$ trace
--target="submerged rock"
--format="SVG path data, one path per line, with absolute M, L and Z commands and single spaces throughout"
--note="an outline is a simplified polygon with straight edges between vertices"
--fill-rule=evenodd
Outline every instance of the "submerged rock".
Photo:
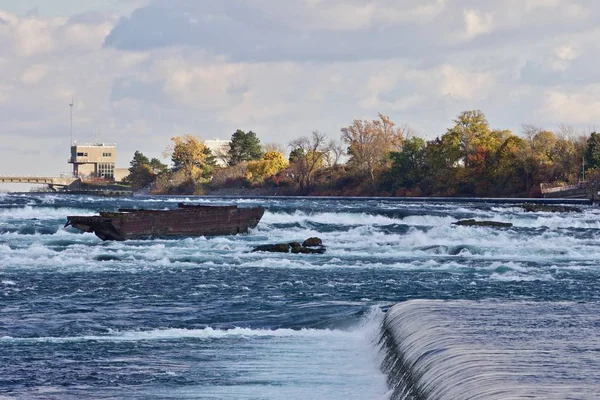
M 252 252 L 258 252 L 262 251 L 267 252 L 286 253 L 303 254 L 323 254 L 326 250 L 322 243 L 321 239 L 317 238 L 309 238 L 301 244 L 298 242 L 259 245 L 253 248 Z
M 578 213 L 582 212 L 582 208 L 572 206 L 556 205 L 541 204 L 527 203 L 523 203 L 522 208 L 527 212 L 560 212 L 558 213 L 567 212 L 576 212 Z
M 325 253 L 326 249 L 322 246 L 318 247 L 309 247 L 299 246 L 301 247 L 296 247 L 292 248 L 292 253 L 297 254 L 321 254 Z
M 282 244 L 269 244 L 256 246 L 252 251 L 252 252 L 256 252 L 260 251 L 269 252 L 288 253 L 290 250 L 290 244 L 284 243 Z
M 514 225 L 511 223 L 506 223 L 495 221 L 478 221 L 474 219 L 469 219 L 467 220 L 461 220 L 454 223 L 452 225 L 462 226 L 466 226 L 473 227 L 471 226 L 484 227 L 494 227 L 509 228 Z
M 322 241 L 320 238 L 316 237 L 312 237 L 307 239 L 303 242 L 302 246 L 307 247 L 315 247 L 322 246 Z

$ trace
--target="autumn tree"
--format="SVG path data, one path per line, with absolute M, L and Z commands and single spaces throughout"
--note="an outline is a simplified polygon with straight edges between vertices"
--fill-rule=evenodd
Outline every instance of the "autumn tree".
M 266 153 L 273 151 L 276 152 L 283 154 L 286 152 L 285 146 L 279 143 L 275 143 L 271 142 L 272 143 L 267 143 L 262 146 L 262 150 Z
M 494 194 L 499 195 L 522 194 L 527 194 L 529 187 L 529 179 L 527 173 L 527 157 L 526 157 L 528 145 L 527 141 L 515 135 L 511 135 L 504 142 L 495 152 L 496 167 L 493 172 L 490 178 L 494 180 L 495 185 Z
M 252 161 L 247 164 L 247 178 L 256 182 L 261 182 L 270 177 L 278 173 L 286 167 L 288 163 L 282 153 L 275 151 L 270 151 L 265 153 L 262 159 L 258 161 Z
M 247 133 L 238 129 L 231 137 L 230 146 L 228 154 L 229 158 L 229 165 L 233 166 L 242 162 L 254 161 L 255 160 L 260 160 L 264 153 L 260 145 L 260 141 L 254 132 L 250 131 Z
M 295 157 L 290 156 L 290 159 L 293 177 L 299 188 L 300 192 L 305 192 L 309 190 L 312 185 L 315 172 L 323 167 L 323 154 L 328 150 L 326 146 L 326 140 L 324 135 L 318 131 L 314 131 L 310 137 L 304 137 L 291 141 L 289 145 Z
M 193 182 L 200 182 L 207 181 L 213 168 L 215 167 L 216 161 L 209 148 L 205 146 L 202 142 L 195 137 L 190 135 L 186 135 L 182 137 L 175 137 L 171 138 L 172 143 L 171 147 L 167 149 L 166 154 L 170 153 L 174 172 L 183 174 L 186 179 Z
M 351 168 L 358 174 L 368 177 L 371 183 L 375 184 L 376 172 L 384 166 L 387 160 L 387 154 L 392 151 L 400 148 L 404 137 L 402 130 L 395 125 L 390 118 L 382 114 L 379 114 L 379 119 L 371 121 L 365 120 L 354 120 L 350 126 L 341 129 L 342 134 L 341 139 L 347 146 L 350 159 L 348 163 Z

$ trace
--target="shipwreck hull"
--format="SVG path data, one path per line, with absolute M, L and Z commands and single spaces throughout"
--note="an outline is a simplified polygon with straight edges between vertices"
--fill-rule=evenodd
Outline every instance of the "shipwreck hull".
M 85 232 L 94 232 L 101 240 L 115 240 L 119 241 L 133 239 L 156 237 L 216 236 L 247 233 L 249 229 L 256 227 L 264 213 L 264 208 L 260 207 L 248 208 L 239 208 L 235 206 L 192 206 L 180 204 L 178 209 L 172 210 L 147 210 L 121 209 L 117 212 L 101 212 L 99 216 L 68 216 L 66 226 L 70 226 Z

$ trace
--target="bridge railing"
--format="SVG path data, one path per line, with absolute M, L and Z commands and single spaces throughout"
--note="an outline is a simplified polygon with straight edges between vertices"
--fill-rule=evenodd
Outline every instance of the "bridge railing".
M 548 184 L 541 184 L 541 190 L 542 194 L 551 193 L 555 193 L 565 191 L 567 191 L 583 189 L 587 188 L 587 182 L 581 182 L 581 183 L 574 185 L 551 187 L 545 186 Z

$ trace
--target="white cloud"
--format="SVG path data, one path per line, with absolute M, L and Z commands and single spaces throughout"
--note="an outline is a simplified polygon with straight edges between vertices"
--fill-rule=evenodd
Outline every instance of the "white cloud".
M 267 1 L 259 2 L 263 11 L 272 13 L 282 19 L 287 18 L 290 25 L 302 30 L 310 29 L 340 31 L 352 31 L 372 28 L 381 25 L 390 25 L 411 22 L 429 22 L 440 14 L 445 8 L 447 0 L 406 0 L 402 1 L 388 0 L 365 1 L 347 0 L 303 0 L 297 1 L 291 0 L 286 7 L 274 7 L 272 2 Z
M 554 53 L 559 59 L 567 61 L 571 61 L 575 59 L 581 55 L 581 51 L 574 46 L 575 45 L 567 44 L 569 45 L 564 45 L 556 48 L 554 52 Z
M 160 74 L 165 76 L 164 90 L 175 102 L 192 107 L 215 108 L 226 107 L 230 105 L 230 91 L 235 90 L 235 87 L 244 85 L 245 67 L 241 64 L 220 64 L 196 65 L 177 60 L 165 62 L 160 62 L 158 68 Z
M 53 32 L 54 25 L 51 22 L 34 18 L 28 18 L 21 21 L 14 27 L 15 31 L 15 36 L 14 36 L 17 55 L 28 57 L 40 53 L 46 53 L 50 52 L 54 49 Z
M 480 35 L 489 33 L 492 31 L 493 21 L 493 13 L 482 13 L 475 10 L 465 10 L 463 15 L 465 24 L 464 37 L 467 41 L 475 37 Z
M 552 56 L 550 63 L 551 68 L 557 71 L 564 71 L 568 69 L 571 63 L 579 57 L 582 53 L 580 49 L 576 46 L 572 44 L 566 44 L 554 48 Z
M 545 92 L 544 99 L 542 106 L 542 114 L 544 118 L 559 123 L 565 122 L 577 124 L 597 124 L 599 116 L 598 110 L 600 110 L 600 85 L 595 84 L 589 86 L 583 90 L 574 89 L 572 88 L 568 90 L 553 89 Z
M 441 81 L 438 93 L 443 96 L 449 96 L 453 98 L 470 100 L 486 98 L 494 82 L 493 74 L 486 72 L 475 72 L 456 68 L 449 65 L 444 65 L 441 69 Z
M 47 68 L 42 65 L 35 65 L 30 67 L 24 71 L 21 77 L 21 82 L 27 85 L 33 85 L 39 83 L 43 79 L 47 72 Z

